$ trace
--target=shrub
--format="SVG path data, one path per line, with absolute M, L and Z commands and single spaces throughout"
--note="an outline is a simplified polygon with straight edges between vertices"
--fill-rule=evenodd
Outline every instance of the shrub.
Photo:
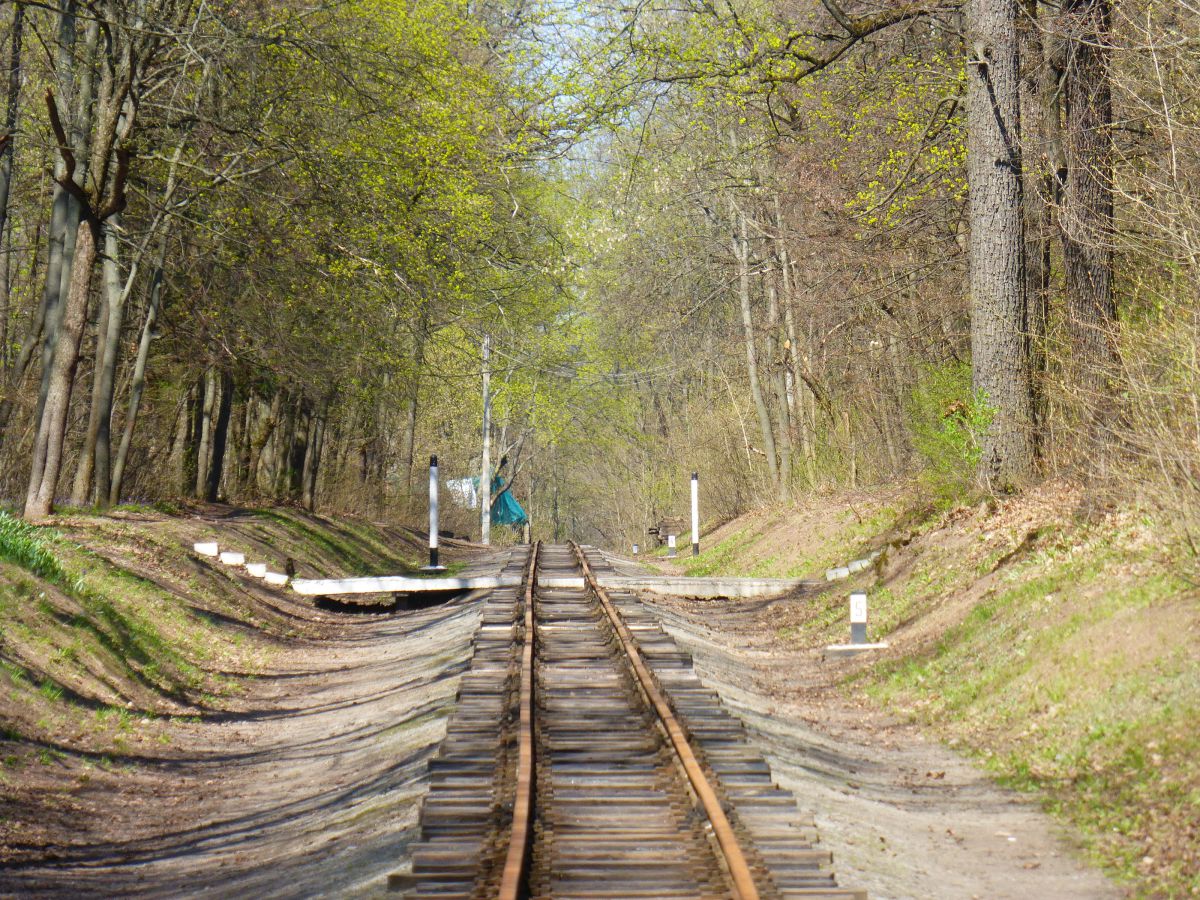
M 940 507 L 955 505 L 977 489 L 976 472 L 981 454 L 980 439 L 990 425 L 993 414 L 984 397 L 972 391 L 970 365 L 957 363 L 943 366 L 926 368 L 922 371 L 907 403 L 908 424 L 914 447 L 925 462 L 920 480 Z
M 42 530 L 10 515 L 5 511 L 0 510 L 0 558 L 23 568 L 73 593 L 78 591 L 79 585 L 63 568 L 59 561 L 47 548 L 45 534 Z

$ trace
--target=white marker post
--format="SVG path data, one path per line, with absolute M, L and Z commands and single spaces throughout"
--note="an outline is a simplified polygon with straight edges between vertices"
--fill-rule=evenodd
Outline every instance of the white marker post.
M 850 598 L 851 644 L 867 644 L 867 594 L 863 592 L 852 592 Z
M 437 572 L 444 571 L 445 567 L 439 566 L 439 500 L 438 495 L 439 481 L 437 456 L 433 454 L 430 458 L 429 477 L 429 564 L 421 569 L 422 571 Z
M 632 555 L 637 556 L 639 552 L 639 544 L 635 543 L 632 546 Z
M 691 526 L 692 546 L 693 556 L 699 556 L 699 514 L 698 491 L 698 472 L 693 472 L 691 478 Z
M 677 554 L 676 551 L 676 535 L 672 533 L 668 535 L 668 551 L 667 558 L 675 558 Z

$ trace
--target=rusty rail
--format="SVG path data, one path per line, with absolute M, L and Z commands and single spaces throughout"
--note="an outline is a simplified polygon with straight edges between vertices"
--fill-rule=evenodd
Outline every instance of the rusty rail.
M 575 542 L 570 543 L 581 563 L 586 581 L 597 597 L 615 631 L 642 688 L 655 710 L 698 798 L 711 824 L 730 876 L 737 900 L 758 900 L 759 894 L 745 856 L 717 795 L 704 773 L 688 741 L 684 731 L 641 657 L 637 644 L 605 590 L 599 584 L 582 549 Z
M 510 840 L 500 885 L 499 900 L 518 900 L 523 886 L 532 833 L 534 772 L 533 715 L 533 662 L 535 631 L 533 609 L 533 594 L 536 582 L 536 569 L 540 542 L 531 549 L 524 596 L 524 637 L 521 660 L 517 779 Z

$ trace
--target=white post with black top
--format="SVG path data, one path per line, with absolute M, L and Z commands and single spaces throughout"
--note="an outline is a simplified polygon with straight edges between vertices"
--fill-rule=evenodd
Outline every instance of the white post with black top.
M 692 548 L 693 556 L 698 556 L 700 551 L 699 546 L 699 513 L 698 490 L 698 472 L 693 472 L 691 476 L 691 528 Z
M 444 567 L 439 564 L 439 535 L 438 460 L 436 455 L 432 455 L 430 459 L 429 474 L 429 564 L 421 569 L 425 571 L 436 572 L 444 571 Z

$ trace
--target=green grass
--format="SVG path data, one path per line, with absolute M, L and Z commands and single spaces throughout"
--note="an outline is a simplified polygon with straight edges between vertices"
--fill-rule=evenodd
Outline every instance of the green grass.
M 0 509 L 0 558 L 21 567 L 71 593 L 78 591 L 80 586 L 78 579 L 69 575 L 49 548 L 45 531 L 12 516 L 7 512 Z
M 1139 649 L 1125 646 L 1125 637 L 1153 607 L 1186 596 L 1191 587 L 1172 570 L 1157 566 L 1131 576 L 1139 557 L 1108 535 L 1080 533 L 1073 544 L 1055 544 L 1015 562 L 998 574 L 995 586 L 933 644 L 918 652 L 879 664 L 856 679 L 879 703 L 928 725 L 972 752 L 1003 782 L 1021 790 L 1036 792 L 1051 811 L 1073 823 L 1086 837 L 1093 856 L 1147 896 L 1183 896 L 1200 889 L 1200 881 L 1184 857 L 1157 864 L 1155 846 L 1188 838 L 1185 822 L 1200 819 L 1200 741 L 1193 726 L 1200 707 L 1200 672 L 1185 642 Z M 923 599 L 965 587 L 990 566 L 934 560 L 900 587 L 873 595 L 873 609 L 883 630 L 903 611 L 920 610 Z
M 261 519 L 281 525 L 303 542 L 320 547 L 341 563 L 351 575 L 370 575 L 378 573 L 382 558 L 393 557 L 382 544 L 373 546 L 348 528 L 344 531 L 317 528 L 288 513 L 270 509 L 259 509 L 254 512 Z M 416 570 L 418 565 L 402 560 L 394 560 L 393 565 L 399 564 L 408 572 Z
M 860 520 L 844 522 L 830 534 L 819 552 L 801 557 L 756 552 L 756 545 L 764 534 L 769 534 L 773 527 L 760 524 L 737 531 L 709 546 L 703 545 L 698 557 L 681 557 L 680 564 L 688 576 L 803 577 L 820 577 L 826 569 L 849 562 L 864 555 L 869 542 L 895 525 L 902 513 L 898 507 L 882 506 Z

